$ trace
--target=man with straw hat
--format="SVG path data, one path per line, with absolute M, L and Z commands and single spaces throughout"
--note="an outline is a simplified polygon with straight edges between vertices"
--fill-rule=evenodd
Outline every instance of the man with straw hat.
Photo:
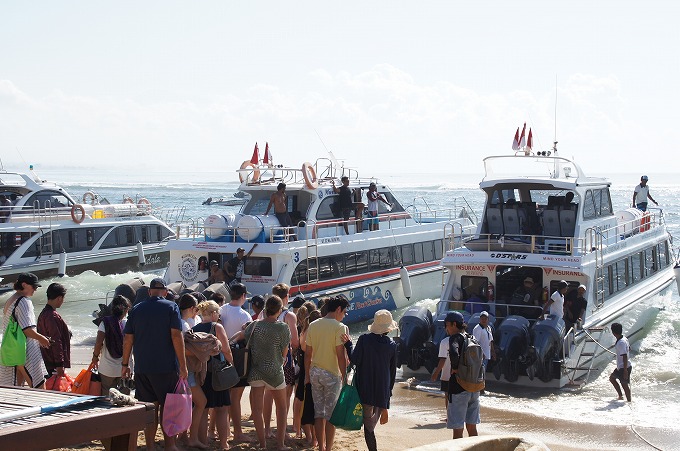
M 355 379 L 357 379 L 356 386 L 363 408 L 363 419 L 365 440 L 369 451 L 377 450 L 377 444 L 374 430 L 384 410 L 389 409 L 389 403 L 396 376 L 396 344 L 387 334 L 397 329 L 397 325 L 389 311 L 384 309 L 377 311 L 374 315 L 374 321 L 368 328 L 369 333 L 360 336 L 351 356 L 351 361 L 356 367 Z

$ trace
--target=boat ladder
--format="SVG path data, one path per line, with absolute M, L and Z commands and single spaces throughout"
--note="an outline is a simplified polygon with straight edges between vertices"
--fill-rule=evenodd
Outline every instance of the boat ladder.
M 319 266 L 318 249 L 318 231 L 311 238 L 307 237 L 306 241 L 307 261 L 306 273 L 307 277 L 307 283 L 310 284 L 319 283 L 319 274 L 320 270 Z
M 603 335 L 608 331 L 608 327 L 591 327 L 582 330 L 586 336 L 580 353 L 576 362 L 573 368 L 568 368 L 572 371 L 569 384 L 581 386 L 589 381 L 591 372 L 599 369 L 594 367 L 594 364 L 604 352 L 611 352 L 600 343 Z M 578 372 L 585 372 L 585 375 L 580 377 L 578 382 L 576 382 Z

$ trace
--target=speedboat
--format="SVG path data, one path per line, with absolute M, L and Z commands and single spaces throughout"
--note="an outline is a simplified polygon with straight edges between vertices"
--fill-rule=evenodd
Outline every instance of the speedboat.
M 216 198 L 210 197 L 203 201 L 202 205 L 210 205 L 233 206 L 239 206 L 245 204 L 248 200 L 248 195 L 244 192 L 240 191 L 233 194 L 233 197 L 222 197 Z
M 447 251 L 441 262 L 449 272 L 434 315 L 424 307 L 412 307 L 401 317 L 399 363 L 416 372 L 423 369 L 431 372 L 437 364 L 439 342 L 445 338 L 444 319 L 449 311 L 460 311 L 466 319 L 469 333 L 478 322 L 482 311 L 489 312 L 498 359 L 489 363 L 487 380 L 538 387 L 580 386 L 611 360 L 614 340 L 607 327 L 613 322 L 620 322 L 631 344 L 643 337 L 646 329 L 660 309 L 661 295 L 674 281 L 675 256 L 662 208 L 644 212 L 631 208 L 616 212 L 612 207 L 609 180 L 602 178 L 588 177 L 575 161 L 558 156 L 556 146 L 551 151 L 535 153 L 528 147 L 512 155 L 492 156 L 484 159 L 485 175 L 480 185 L 486 197 L 483 217 L 474 236 L 464 239 L 463 246 Z M 572 307 L 578 286 L 585 286 L 587 306 L 584 315 L 564 316 L 544 314 L 543 307 L 562 280 L 567 282 L 565 314 Z M 530 288 L 522 289 L 525 280 Z
M 151 203 L 145 198 L 140 198 L 136 201 L 127 196 L 121 204 L 111 204 L 92 191 L 86 192 L 81 199 L 75 199 L 61 187 L 53 183 L 40 179 L 31 168 L 29 173 L 0 171 L 0 276 L 5 284 L 10 283 L 22 272 L 34 272 L 40 279 L 65 274 L 76 275 L 90 269 L 103 275 L 141 270 L 148 271 L 163 269 L 167 264 L 168 257 L 163 246 L 175 234 L 165 223 L 151 214 Z
M 343 167 L 333 157 L 317 159 L 314 163 L 306 162 L 297 167 L 276 166 L 256 159 L 245 161 L 238 171 L 241 183 L 240 189 L 250 196 L 238 214 L 214 214 L 207 217 L 202 224 L 197 220 L 180 232 L 182 238 L 169 241 L 170 263 L 165 276 L 167 282 L 180 282 L 195 290 L 201 280 L 198 268 L 199 259 L 216 260 L 221 268 L 242 248 L 248 253 L 257 246 L 246 260 L 242 280 L 252 295 L 271 293 L 272 285 L 283 282 L 291 286 L 291 296 L 302 295 L 313 301 L 326 296 L 345 296 L 351 304 L 345 323 L 370 319 L 378 309 L 396 310 L 417 300 L 439 296 L 442 279 L 441 259 L 445 250 L 460 245 L 462 239 L 475 232 L 474 214 L 465 199 L 451 199 L 447 209 L 439 211 L 414 206 L 405 208 L 388 187 L 371 178 L 361 178 L 356 170 Z M 391 205 L 379 202 L 378 230 L 370 230 L 362 200 L 371 182 L 376 183 L 379 191 Z M 355 201 L 350 221 L 343 221 L 335 207 L 338 197 L 333 188 L 333 184 L 339 187 L 341 176 L 348 176 Z M 265 215 L 271 196 L 276 192 L 278 183 L 285 183 L 289 212 L 293 226 L 282 226 L 272 211 Z

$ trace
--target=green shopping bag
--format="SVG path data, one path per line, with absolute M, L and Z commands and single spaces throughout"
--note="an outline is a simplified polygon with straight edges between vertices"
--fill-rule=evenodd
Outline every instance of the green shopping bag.
M 23 331 L 16 320 L 16 309 L 19 302 L 23 297 L 20 297 L 15 304 L 10 318 L 3 336 L 3 340 L 0 346 L 0 363 L 4 366 L 20 366 L 25 364 L 26 358 L 26 338 Z
M 356 372 L 355 370 L 351 385 L 343 384 L 340 395 L 330 419 L 330 423 L 339 428 L 347 430 L 360 430 L 363 424 L 363 409 L 356 386 Z

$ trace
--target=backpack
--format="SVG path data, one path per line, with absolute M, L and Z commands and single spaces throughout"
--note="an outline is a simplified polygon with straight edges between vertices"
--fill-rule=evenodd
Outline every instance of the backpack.
M 463 333 L 463 346 L 460 352 L 458 371 L 456 374 L 456 380 L 461 387 L 466 391 L 471 392 L 477 392 L 483 390 L 485 386 L 483 360 L 484 358 L 482 349 L 478 341 L 471 334 Z

